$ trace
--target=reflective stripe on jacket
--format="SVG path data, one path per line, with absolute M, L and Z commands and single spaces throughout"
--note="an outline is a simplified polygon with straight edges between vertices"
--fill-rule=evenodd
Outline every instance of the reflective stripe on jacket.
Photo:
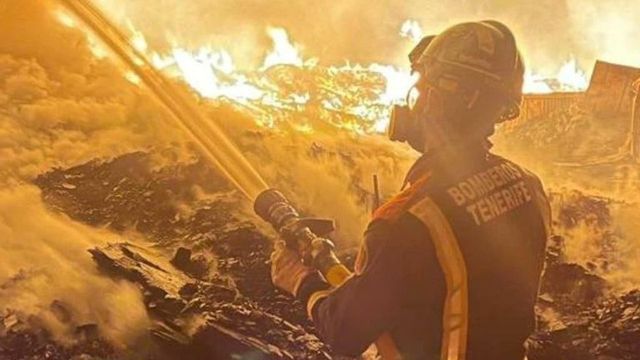
M 368 228 L 357 264 L 356 274 L 336 289 L 316 293 L 310 297 L 309 309 L 320 336 L 339 354 L 356 356 L 361 353 L 381 334 L 387 332 L 391 334 L 404 359 L 479 360 L 520 360 L 524 358 L 524 343 L 535 327 L 534 309 L 543 265 L 546 241 L 549 234 L 549 207 L 540 182 L 535 176 L 513 163 L 495 155 L 480 152 L 466 157 L 446 157 L 448 161 L 424 157 L 419 161 L 409 179 L 412 185 L 378 210 Z

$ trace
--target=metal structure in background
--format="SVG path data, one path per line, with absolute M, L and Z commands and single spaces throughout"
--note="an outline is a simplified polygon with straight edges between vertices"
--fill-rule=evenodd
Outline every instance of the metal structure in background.
M 218 125 L 201 111 L 194 97 L 190 94 L 180 89 L 154 68 L 142 53 L 135 49 L 126 36 L 112 23 L 88 0 L 58 0 L 79 19 L 108 46 L 111 51 L 130 68 L 151 91 L 168 111 L 171 116 L 195 144 L 203 155 L 246 196 L 252 200 L 260 193 L 268 188 L 266 183 L 235 145 L 224 133 Z
M 559 93 L 543 94 L 526 94 L 523 99 L 523 102 L 521 106 L 521 112 L 520 119 L 525 120 L 543 116 L 554 112 L 568 109 L 577 104 L 584 99 L 585 94 L 581 92 L 557 92 Z
M 609 63 L 602 61 L 596 61 L 589 87 L 586 92 L 562 92 L 546 94 L 526 94 L 523 100 L 520 117 L 513 121 L 502 124 L 501 129 L 506 132 L 516 128 L 525 122 L 543 119 L 550 114 L 568 110 L 575 106 L 579 106 L 579 108 L 601 118 L 624 119 L 624 123 L 616 124 L 620 126 L 628 127 L 627 137 L 617 153 L 587 162 L 555 163 L 563 166 L 578 167 L 628 162 L 629 161 L 640 162 L 640 68 Z
M 585 104 L 588 110 L 600 116 L 607 116 L 625 114 L 629 112 L 632 106 L 633 98 L 633 84 L 640 76 L 640 68 L 633 67 L 609 63 L 601 61 L 597 61 L 594 68 L 590 84 L 585 97 Z
M 541 118 L 549 114 L 560 111 L 567 110 L 576 105 L 599 116 L 624 116 L 630 112 L 634 97 L 633 84 L 636 79 L 640 78 L 640 68 L 633 67 L 597 61 L 594 67 L 590 84 L 587 92 L 557 92 L 546 94 L 524 94 L 520 117 L 513 121 L 501 125 L 507 129 L 532 119 Z

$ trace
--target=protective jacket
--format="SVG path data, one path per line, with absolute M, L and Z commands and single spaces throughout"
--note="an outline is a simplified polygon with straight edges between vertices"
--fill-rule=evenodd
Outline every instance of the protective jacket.
M 320 335 L 337 354 L 353 356 L 360 354 L 383 333 L 388 333 L 394 341 L 402 359 L 522 360 L 525 355 L 524 343 L 535 327 L 534 310 L 544 261 L 546 240 L 549 235 L 549 206 L 539 178 L 512 162 L 480 149 L 461 152 L 426 155 L 417 161 L 408 175 L 409 187 L 377 210 L 365 234 L 365 238 L 356 263 L 356 273 L 337 288 L 331 289 L 319 278 L 312 278 L 304 282 L 298 295 L 308 304 L 308 309 Z

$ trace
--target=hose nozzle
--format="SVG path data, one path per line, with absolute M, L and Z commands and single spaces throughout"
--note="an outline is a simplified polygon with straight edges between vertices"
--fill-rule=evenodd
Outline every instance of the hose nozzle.
M 274 189 L 268 189 L 258 195 L 254 203 L 254 210 L 257 215 L 270 224 L 279 232 L 287 223 L 301 219 L 297 211 L 290 203 L 282 193 Z
M 272 225 L 276 230 L 282 234 L 288 228 L 295 224 L 297 228 L 306 227 L 313 233 L 318 236 L 325 236 L 335 230 L 335 224 L 333 220 L 329 219 L 324 219 L 301 217 L 296 209 L 282 193 L 274 189 L 269 189 L 259 194 L 254 203 L 254 212 L 264 220 Z
M 327 268 L 339 262 L 333 253 L 334 244 L 328 239 L 324 237 L 336 229 L 333 220 L 327 219 L 303 218 L 282 193 L 274 189 L 270 189 L 259 194 L 254 203 L 254 210 L 262 219 L 271 224 L 290 248 L 297 250 L 306 263 L 312 264 L 320 269 Z

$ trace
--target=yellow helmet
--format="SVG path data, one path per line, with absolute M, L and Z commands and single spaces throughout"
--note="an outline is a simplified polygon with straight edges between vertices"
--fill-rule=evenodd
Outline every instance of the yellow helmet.
M 524 65 L 516 45 L 515 37 L 506 25 L 496 21 L 489 21 L 462 23 L 449 28 L 437 36 L 425 38 L 410 55 L 413 69 L 421 74 L 423 84 L 451 93 L 474 92 L 489 93 L 504 104 L 504 110 L 497 123 L 518 117 L 522 100 L 522 88 L 524 80 Z
M 420 96 L 415 97 L 407 96 L 408 107 L 397 105 L 392 109 L 388 133 L 389 138 L 394 141 L 406 142 L 419 152 L 425 150 L 424 126 L 440 126 L 450 139 L 456 141 L 475 141 L 485 139 L 493 133 L 495 124 L 518 117 L 522 100 L 522 90 L 524 79 L 524 66 L 512 32 L 504 25 L 496 21 L 483 21 L 458 24 L 435 36 L 426 36 L 409 54 L 412 70 L 421 74 L 416 87 Z

